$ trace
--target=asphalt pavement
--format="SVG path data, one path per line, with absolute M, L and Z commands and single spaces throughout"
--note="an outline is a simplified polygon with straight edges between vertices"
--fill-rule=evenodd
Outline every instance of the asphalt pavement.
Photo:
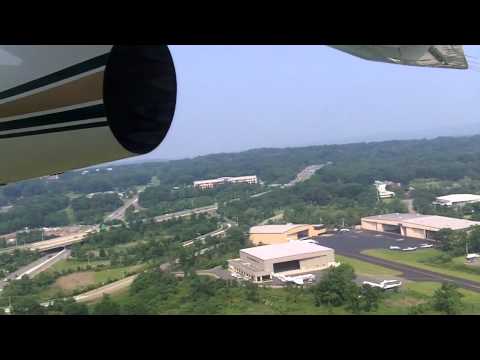
M 14 280 L 23 274 L 27 274 L 32 277 L 43 271 L 44 271 L 53 265 L 57 262 L 70 256 L 70 250 L 66 249 L 65 251 L 59 251 L 49 253 L 37 260 L 27 265 L 20 268 L 14 272 L 10 273 L 6 278 L 0 280 L 0 289 L 3 289 L 8 283 L 5 279 L 9 280 Z M 53 261 L 47 261 L 51 259 Z M 44 263 L 44 265 L 40 264 Z M 64 253 L 60 254 L 62 252 Z
M 346 256 L 402 272 L 402 277 L 410 280 L 419 281 L 453 282 L 461 287 L 478 292 L 480 292 L 480 282 L 473 281 L 447 275 L 440 274 L 432 271 L 421 269 L 411 266 L 362 254 L 361 252 L 368 249 L 387 249 L 392 245 L 403 247 L 416 246 L 426 241 L 410 238 L 403 238 L 395 234 L 382 234 L 366 231 L 353 231 L 346 233 L 338 233 L 331 236 L 322 236 L 315 238 L 319 244 L 328 247 L 333 248 L 337 254 Z M 422 251 L 421 248 L 415 251 Z

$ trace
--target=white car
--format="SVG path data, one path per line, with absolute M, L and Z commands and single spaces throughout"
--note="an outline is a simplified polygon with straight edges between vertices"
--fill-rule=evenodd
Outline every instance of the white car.
M 424 243 L 426 244 L 420 244 L 419 247 L 422 248 L 432 248 L 433 246 L 432 244 L 428 244 Z
M 400 250 L 402 249 L 398 246 L 390 246 L 389 249 L 392 250 Z
M 417 250 L 417 247 L 409 247 L 402 249 L 402 251 L 413 251 Z
M 351 229 L 343 228 L 338 231 L 343 232 L 349 232 L 350 230 Z

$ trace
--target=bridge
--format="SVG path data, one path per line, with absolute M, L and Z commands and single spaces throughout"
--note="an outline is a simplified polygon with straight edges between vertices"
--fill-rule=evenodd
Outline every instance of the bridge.
M 41 252 L 64 247 L 77 243 L 81 242 L 90 234 L 98 230 L 98 226 L 92 230 L 88 230 L 72 235 L 65 236 L 43 241 L 36 242 L 22 246 L 23 249 L 27 249 L 33 251 L 37 251 Z

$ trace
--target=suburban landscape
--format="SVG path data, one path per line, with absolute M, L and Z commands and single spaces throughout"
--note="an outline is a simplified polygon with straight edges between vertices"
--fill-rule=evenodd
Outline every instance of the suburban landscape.
M 314 146 L 280 149 L 275 148 L 202 156 L 190 159 L 101 166 L 5 185 L 0 190 L 0 314 L 98 315 L 211 314 L 351 314 L 387 315 L 450 314 L 480 314 L 480 136 Z

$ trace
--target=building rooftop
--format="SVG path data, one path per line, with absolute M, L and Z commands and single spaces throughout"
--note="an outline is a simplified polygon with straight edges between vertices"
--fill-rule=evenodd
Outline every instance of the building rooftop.
M 279 234 L 284 233 L 294 228 L 302 226 L 307 226 L 309 225 L 301 224 L 293 224 L 289 223 L 291 224 L 277 225 L 266 225 L 254 226 L 250 228 L 250 234 L 254 233 L 259 234 Z
M 437 201 L 454 202 L 463 202 L 476 201 L 480 201 L 480 195 L 470 194 L 450 194 L 452 195 L 440 196 L 436 198 Z
M 475 225 L 480 225 L 480 222 L 434 215 L 411 214 L 405 213 L 393 213 L 367 217 L 362 219 L 368 221 L 368 220 L 377 221 L 381 220 L 401 223 L 407 225 L 418 225 L 437 229 L 448 228 L 454 230 L 458 230 L 468 228 Z
M 228 177 L 222 177 L 214 179 L 198 180 L 193 182 L 196 185 L 212 183 L 218 183 L 222 182 L 235 181 L 250 180 L 257 179 L 257 175 L 248 175 L 248 176 Z
M 362 219 L 367 221 L 370 220 L 377 220 L 394 221 L 398 221 L 400 222 L 421 217 L 423 217 L 426 215 L 407 213 L 392 213 L 390 214 L 384 214 L 366 217 L 362 218 Z
M 412 224 L 430 227 L 438 229 L 448 228 L 454 230 L 465 229 L 476 225 L 480 225 L 480 222 L 473 221 L 462 219 L 453 218 L 441 216 L 423 216 L 421 217 L 412 219 L 405 221 L 408 224 Z
M 331 250 L 330 248 L 315 244 L 302 241 L 293 241 L 291 242 L 271 245 L 267 245 L 243 249 L 240 251 L 245 253 L 264 260 L 268 260 L 278 258 L 307 254 L 312 253 L 316 253 L 320 251 L 324 251 Z

